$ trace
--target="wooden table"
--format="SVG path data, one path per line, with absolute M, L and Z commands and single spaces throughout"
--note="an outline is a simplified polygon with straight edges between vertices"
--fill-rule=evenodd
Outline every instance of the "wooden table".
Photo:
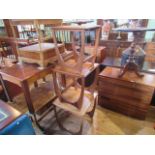
M 12 122 L 17 119 L 17 118 L 21 116 L 21 113 L 15 109 L 13 108 L 9 105 L 1 100 L 0 101 L 0 130 L 1 130 L 7 126 Z
M 130 116 L 135 117 L 141 119 L 145 119 L 145 117 L 152 99 L 154 91 L 155 85 L 155 75 L 151 74 L 143 73 L 144 77 L 140 78 L 135 75 L 134 73 L 130 72 L 126 73 L 123 77 L 119 78 L 118 76 L 120 73 L 120 69 L 118 68 L 111 67 L 107 67 L 99 74 L 98 79 L 98 84 L 99 100 L 99 104 L 102 106 L 113 110 L 124 114 Z
M 45 67 L 50 63 L 52 63 L 57 60 L 55 49 L 55 47 L 54 43 L 41 43 L 41 46 L 38 45 L 40 44 L 36 44 L 20 48 L 19 49 L 19 57 L 21 61 L 29 63 L 36 63 L 40 65 L 40 66 L 44 68 Z M 58 47 L 62 54 L 63 52 L 64 54 L 65 48 L 64 50 L 64 45 L 62 44 L 58 44 Z
M 0 79 L 1 77 L 1 82 L 3 86 L 5 93 L 7 96 L 8 100 L 11 100 L 9 96 L 8 92 L 5 86 L 4 80 L 8 81 L 19 86 L 22 90 L 25 98 L 28 109 L 30 113 L 33 117 L 36 122 L 37 122 L 36 113 L 36 111 L 32 102 L 29 86 L 30 86 L 30 84 L 36 83 L 36 81 L 45 77 L 50 74 L 52 74 L 52 66 L 50 66 L 44 69 L 40 70 L 37 66 L 25 64 L 16 64 L 11 67 L 7 67 L 0 70 L 0 75 L 1 73 Z

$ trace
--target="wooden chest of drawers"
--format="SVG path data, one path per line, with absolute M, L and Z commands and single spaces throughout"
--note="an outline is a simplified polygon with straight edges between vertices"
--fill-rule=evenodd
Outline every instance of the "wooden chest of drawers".
M 146 114 L 148 109 L 154 92 L 155 84 L 155 75 L 148 74 L 144 73 L 144 77 L 140 78 L 138 77 L 133 73 L 126 73 L 122 78 L 118 78 L 119 72 L 120 74 L 120 69 L 118 68 L 108 67 L 99 74 L 98 86 L 99 98 L 99 104 L 104 107 L 124 114 L 130 116 L 141 119 L 145 119 Z

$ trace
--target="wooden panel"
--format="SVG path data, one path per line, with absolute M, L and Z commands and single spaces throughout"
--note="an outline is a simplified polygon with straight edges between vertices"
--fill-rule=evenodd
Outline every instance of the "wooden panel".
M 15 96 L 16 96 L 22 92 L 21 88 L 18 86 L 8 81 L 5 81 L 5 85 L 7 89 L 9 95 L 12 100 Z
M 19 52 L 20 56 L 20 57 L 29 58 L 37 60 L 40 60 L 40 55 L 37 53 L 31 52 L 21 51 Z
M 117 79 L 113 79 L 103 78 L 99 77 L 100 81 L 99 79 L 99 84 L 101 87 L 108 84 L 108 83 L 112 85 L 110 86 L 116 85 L 118 87 L 123 87 L 127 89 L 131 89 L 135 91 L 146 92 L 144 93 L 149 92 L 154 90 L 154 87 L 146 86 L 139 84 L 135 82 L 122 81 L 120 80 L 118 81 Z
M 154 87 L 155 89 L 155 75 L 153 74 L 151 74 L 143 73 L 144 76 L 141 78 L 137 77 L 137 75 L 135 73 L 131 72 L 127 72 L 124 76 L 120 78 L 118 77 L 120 73 L 120 69 L 118 68 L 110 67 L 106 67 L 106 69 L 99 74 L 99 78 L 106 77 L 104 78 L 109 78 L 113 80 L 119 80 L 119 82 L 127 82 L 131 83 L 129 84 L 134 83 L 147 86 Z
M 49 59 L 51 57 L 57 56 L 56 55 L 55 49 L 51 49 L 45 52 L 44 53 L 43 57 L 45 58 L 43 59 Z M 65 51 L 64 46 L 60 46 L 59 49 L 61 54 L 62 53 Z
M 37 20 L 39 24 L 50 25 L 60 25 L 62 23 L 62 19 L 37 19 Z M 36 19 L 12 19 L 13 26 L 14 25 L 33 25 L 34 24 L 34 20 Z
M 20 56 L 22 60 L 22 61 L 30 63 L 36 63 L 43 67 L 46 67 L 48 63 L 52 63 L 52 60 L 50 60 L 56 56 L 55 47 L 54 43 L 41 43 L 41 49 L 39 45 L 40 44 L 36 44 L 20 48 L 19 47 Z M 58 44 L 58 48 L 59 48 L 61 53 L 62 53 L 66 50 L 65 49 L 63 44 Z
M 111 99 L 101 96 L 99 96 L 99 104 L 104 107 L 115 111 L 118 112 L 119 112 L 128 116 L 130 116 L 140 119 L 145 119 L 145 116 L 148 109 L 148 107 L 142 108 L 138 107 L 138 108 L 132 105 L 124 103 L 121 101 L 115 99 Z

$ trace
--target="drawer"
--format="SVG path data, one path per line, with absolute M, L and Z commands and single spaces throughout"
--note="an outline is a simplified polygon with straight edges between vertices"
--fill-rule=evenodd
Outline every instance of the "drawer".
M 135 106 L 122 102 L 120 102 L 119 100 L 111 99 L 107 98 L 109 97 L 101 96 L 99 94 L 99 97 L 98 104 L 101 105 L 101 106 L 117 112 L 124 114 L 128 116 L 130 116 L 141 119 L 145 119 L 146 114 L 149 106 L 143 107 L 139 107 Z
M 107 94 L 116 96 L 120 98 L 125 98 L 123 99 L 129 98 L 136 101 L 137 103 L 137 101 L 146 103 L 150 103 L 152 98 L 153 92 L 152 90 L 152 92 L 146 91 L 140 90 L 142 91 L 138 91 L 130 87 L 126 87 L 114 84 L 112 85 L 111 83 L 105 82 L 107 83 L 99 83 L 98 90 L 100 92 L 103 94 Z
M 152 95 L 154 91 L 154 88 L 149 86 L 139 84 L 135 82 L 130 82 L 114 79 L 110 78 L 102 77 L 99 76 L 99 80 L 98 85 L 100 86 L 104 86 L 106 84 L 111 84 L 112 86 L 119 87 L 123 87 L 127 89 L 132 89 L 134 91 L 138 91 L 147 93 L 147 92 L 151 94 Z
M 150 105 L 151 101 L 151 98 L 147 100 L 148 99 L 141 97 L 143 98 L 138 97 L 140 98 L 136 97 L 138 98 L 134 97 L 126 97 L 120 94 L 118 95 L 110 93 L 105 90 L 106 91 L 100 91 L 99 89 L 99 95 L 102 96 L 103 96 L 109 99 L 110 101 L 111 99 L 118 100 L 118 101 L 123 103 L 125 104 L 129 104 L 133 106 L 145 108 L 146 107 L 149 105 Z

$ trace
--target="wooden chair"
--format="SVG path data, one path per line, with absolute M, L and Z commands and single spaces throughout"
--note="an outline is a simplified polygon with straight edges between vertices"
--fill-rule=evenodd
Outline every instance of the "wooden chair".
M 17 45 L 16 40 L 14 38 L 8 37 L 0 37 L 0 44 L 2 52 L 0 53 L 2 53 L 4 57 L 11 56 L 12 56 L 16 59 L 14 60 L 18 60 Z
M 97 75 L 99 71 L 99 68 L 97 63 L 95 63 L 97 52 L 99 42 L 100 28 L 99 26 L 91 27 L 87 27 L 75 26 L 77 27 L 69 26 L 63 26 L 59 27 L 54 27 L 52 30 L 53 37 L 56 49 L 56 52 L 58 60 L 58 65 L 54 68 L 53 73 L 53 79 L 55 90 L 56 93 L 58 97 L 57 98 L 54 102 L 55 108 L 55 113 L 56 119 L 60 128 L 69 131 L 62 125 L 58 117 L 57 111 L 56 108 L 57 107 L 75 115 L 83 118 L 85 114 L 88 114 L 92 119 L 94 114 L 96 102 L 96 98 L 94 94 L 94 89 L 96 85 L 97 79 Z M 66 60 L 63 59 L 58 48 L 57 44 L 56 35 L 56 31 L 70 31 L 71 33 L 72 46 L 73 51 L 73 55 L 70 59 Z M 96 37 L 95 41 L 94 50 L 90 56 L 86 56 L 84 55 L 85 45 L 85 31 L 90 30 L 94 29 L 96 32 Z M 76 51 L 75 44 L 74 35 L 75 37 L 75 32 L 80 32 L 81 34 L 81 45 L 80 52 Z M 89 87 L 85 87 L 85 80 L 88 75 L 94 71 L 95 73 L 95 79 L 94 81 Z M 68 84 L 65 83 L 60 80 L 60 76 L 65 78 L 66 80 L 66 77 L 72 79 L 70 83 Z M 81 123 L 81 126 L 79 131 L 75 133 L 68 131 L 70 132 L 74 134 L 78 134 L 82 132 L 82 129 L 83 123 Z

